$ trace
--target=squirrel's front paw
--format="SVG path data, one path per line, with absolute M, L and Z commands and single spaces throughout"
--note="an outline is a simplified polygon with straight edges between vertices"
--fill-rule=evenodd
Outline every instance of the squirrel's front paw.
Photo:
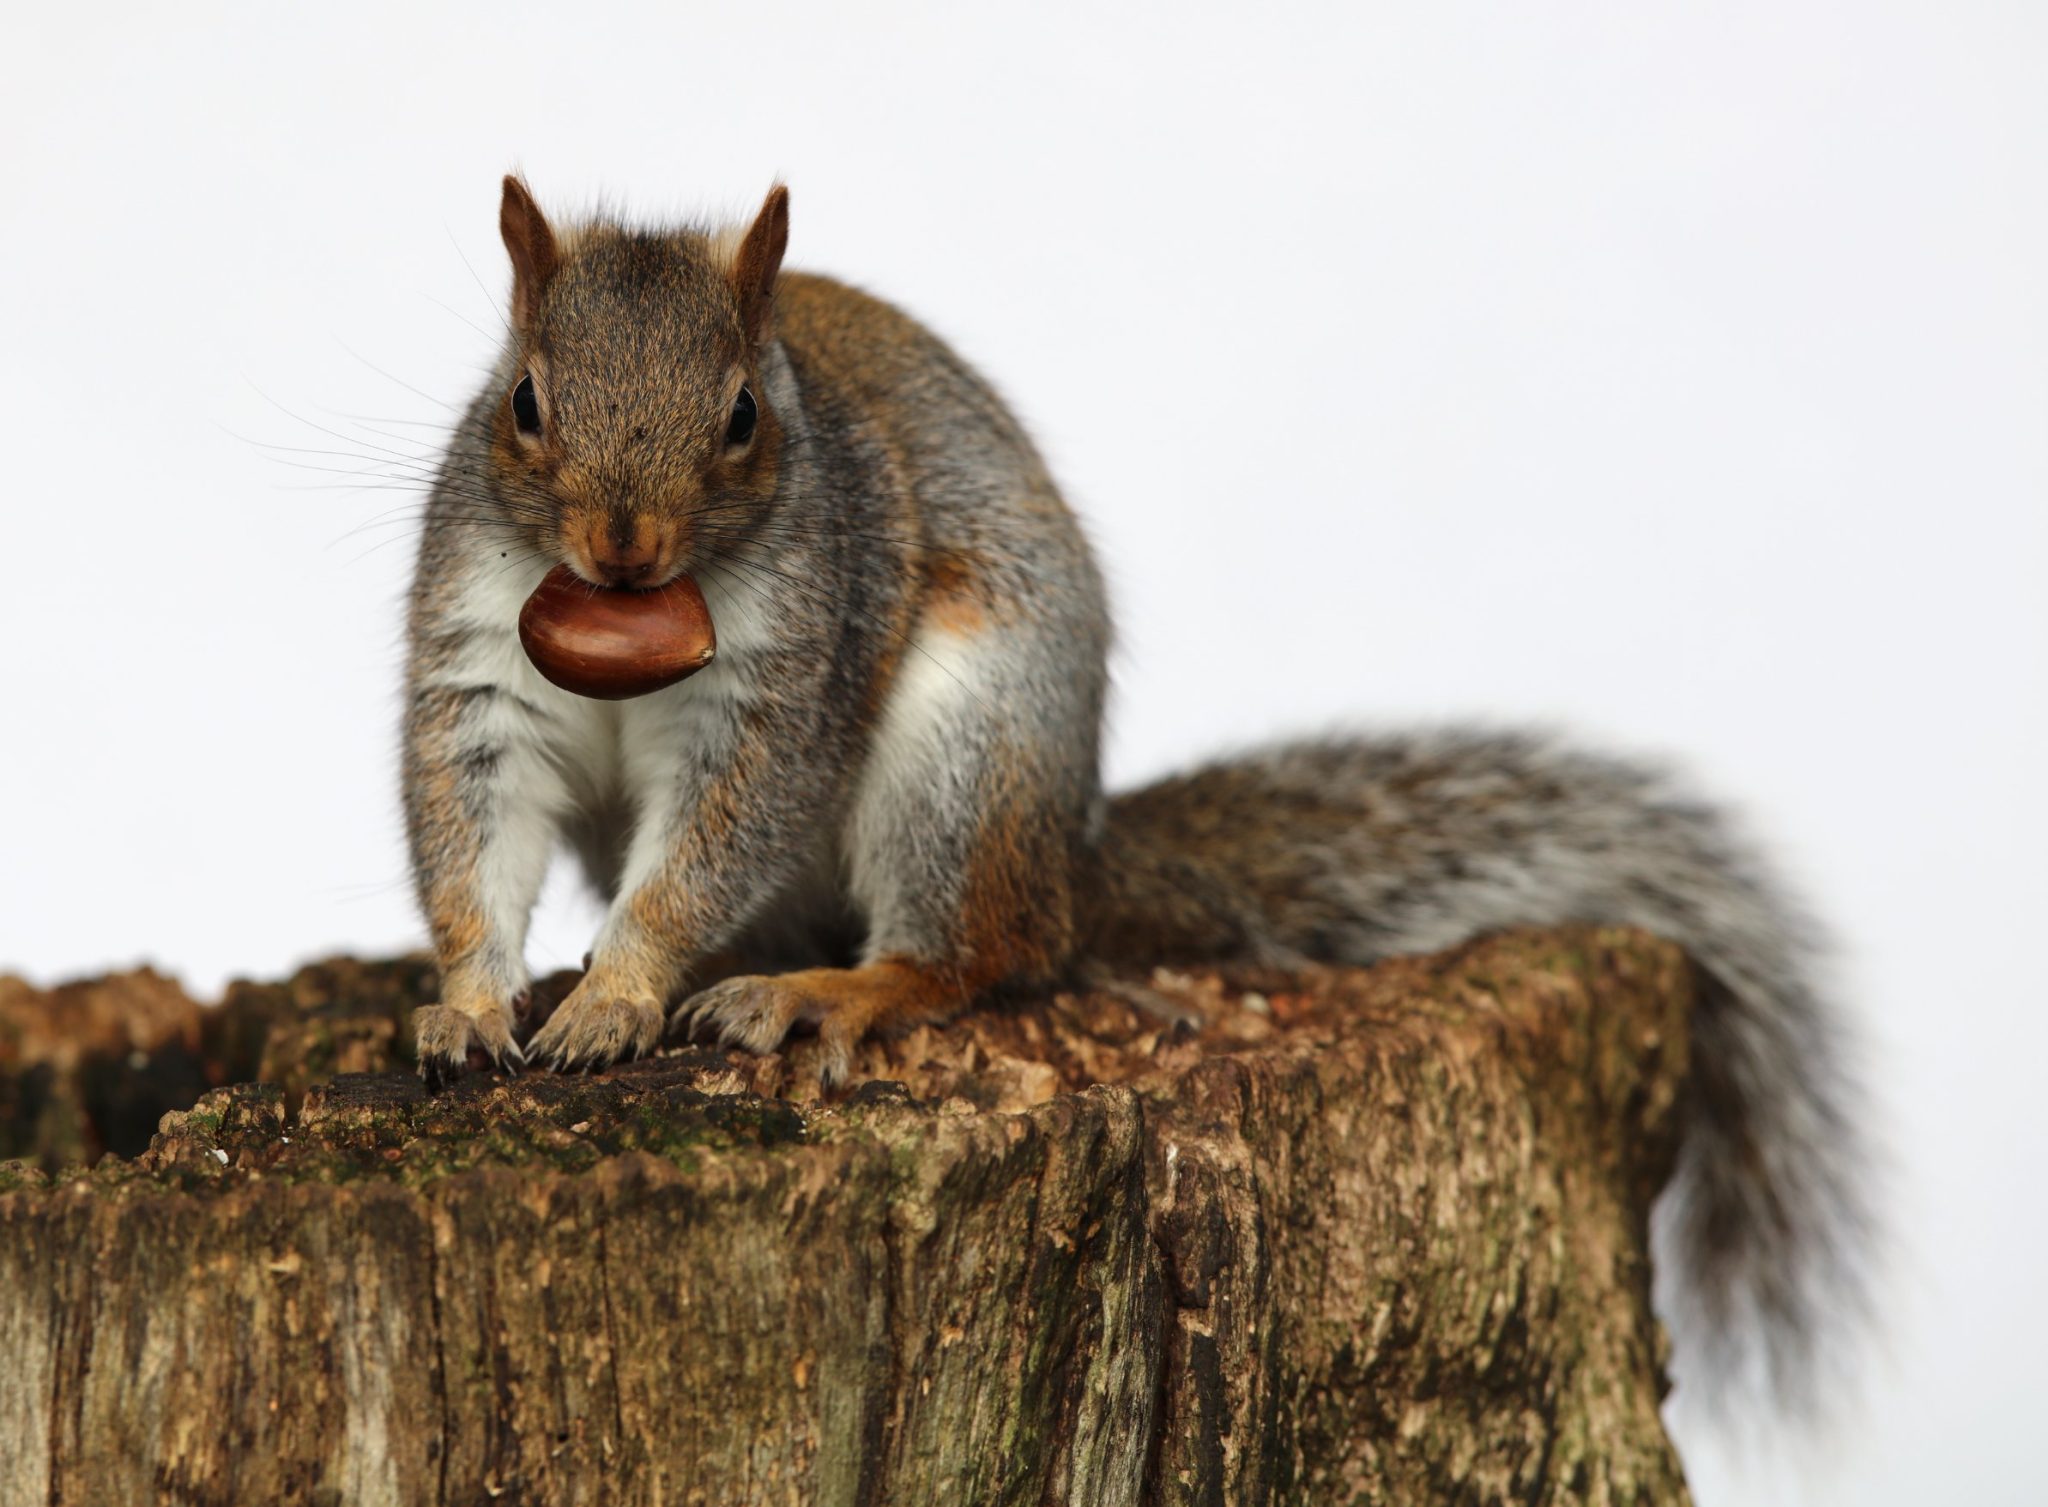
M 590 987 L 587 981 L 576 987 L 527 1046 L 531 1057 L 560 1070 L 604 1067 L 621 1059 L 647 1054 L 661 1041 L 665 1014 L 658 1000 L 634 999 Z
M 430 1090 L 437 1091 L 468 1071 L 511 1072 L 526 1061 L 512 1034 L 513 1011 L 505 1007 L 476 1017 L 448 1005 L 429 1005 L 416 1008 L 413 1018 L 418 1069 Z

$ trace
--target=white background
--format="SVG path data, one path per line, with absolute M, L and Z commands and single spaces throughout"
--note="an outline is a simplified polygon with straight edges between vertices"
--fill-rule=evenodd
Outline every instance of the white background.
M 505 278 L 494 229 L 498 174 L 516 164 L 559 210 L 605 197 L 642 215 L 750 209 L 776 173 L 794 188 L 793 264 L 837 272 L 911 306 L 988 371 L 1033 423 L 1110 566 L 1123 625 L 1111 766 L 1123 782 L 1232 741 L 1354 718 L 1554 719 L 1610 744 L 1678 754 L 1748 810 L 1840 930 L 1843 986 L 1869 1029 L 1901 1239 L 1866 1401 L 1850 1426 L 1765 1466 L 1695 1429 L 1683 1435 L 1703 1502 L 2040 1502 L 2043 995 L 2044 511 L 2048 455 L 2048 32 L 2031 4 L 1392 5 L 1107 11 L 832 6 L 471 7 L 455 15 L 368 0 L 341 8 L 10 8 L 0 97 L 0 549 L 0 963 L 42 980 L 154 959 L 202 992 L 339 947 L 374 953 L 416 944 L 392 784 L 399 605 L 412 542 L 404 492 L 307 489 L 341 479 L 285 462 L 401 470 L 487 358 Z M 557 884 L 534 953 L 541 967 L 574 960 L 594 913 Z

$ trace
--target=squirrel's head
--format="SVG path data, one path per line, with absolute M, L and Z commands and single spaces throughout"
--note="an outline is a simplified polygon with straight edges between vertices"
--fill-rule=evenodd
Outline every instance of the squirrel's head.
M 763 385 L 762 355 L 772 338 L 772 300 L 788 232 L 788 191 L 777 184 L 750 225 L 722 234 L 687 231 L 650 234 L 600 222 L 557 235 L 517 177 L 505 177 L 499 225 L 513 268 L 511 322 L 516 368 L 493 413 L 491 447 L 502 502 L 554 553 L 593 584 L 654 587 L 741 538 L 774 492 L 782 432 Z

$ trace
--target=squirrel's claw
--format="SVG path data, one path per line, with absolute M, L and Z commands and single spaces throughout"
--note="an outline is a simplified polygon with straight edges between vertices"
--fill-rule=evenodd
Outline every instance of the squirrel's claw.
M 814 995 L 775 976 L 740 976 L 722 981 L 690 997 L 677 1008 L 671 1026 L 693 1039 L 714 1035 L 719 1048 L 738 1047 L 759 1056 L 781 1048 L 798 1021 L 812 1022 L 819 1029 L 815 1047 L 808 1059 L 822 1087 L 831 1088 L 851 1077 L 855 1047 L 867 1031 L 873 1017 L 859 998 L 839 999 Z
M 600 1070 L 621 1059 L 644 1055 L 660 1043 L 664 1018 L 660 1006 L 584 992 L 580 986 L 550 1017 L 545 1027 L 528 1043 L 531 1056 L 557 1071 Z
M 501 1016 L 477 1018 L 443 1004 L 416 1008 L 413 1018 L 418 1069 L 429 1090 L 437 1092 L 471 1071 L 492 1071 L 507 1076 L 526 1066 L 526 1057 L 511 1034 L 509 1021 Z
M 756 1054 L 771 1052 L 779 1046 L 802 1011 L 803 999 L 771 977 L 745 975 L 724 980 L 689 997 L 678 1006 L 671 1025 L 692 1038 L 714 1031 L 720 1047 L 736 1045 Z

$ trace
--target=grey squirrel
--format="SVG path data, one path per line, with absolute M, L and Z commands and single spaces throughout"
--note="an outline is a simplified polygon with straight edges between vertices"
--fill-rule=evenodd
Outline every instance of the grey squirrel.
M 440 965 L 442 997 L 415 1020 L 420 1068 L 436 1082 L 474 1065 L 604 1066 L 688 1028 L 767 1052 L 801 1022 L 816 1029 L 824 1077 L 838 1080 L 863 1034 L 941 1020 L 1002 991 L 1058 983 L 1082 967 L 1226 960 L 1352 963 L 1449 946 L 1498 927 L 1578 920 L 1636 925 L 1683 943 L 1707 983 L 1696 1031 L 1695 1105 L 1667 1213 L 1703 1337 L 1757 1334 L 1782 1377 L 1803 1365 L 1834 1306 L 1854 1300 L 1866 1207 L 1840 1021 L 1811 983 L 1807 923 L 1719 816 L 1654 771 L 1523 736 L 1451 732 L 1290 743 L 1107 798 L 1098 774 L 1109 627 L 1101 578 L 1078 526 L 1017 420 L 960 357 L 897 309 L 827 278 L 782 271 L 789 197 L 779 185 L 746 226 L 645 231 L 601 220 L 557 229 L 509 176 L 499 218 L 514 277 L 507 339 L 493 374 L 458 423 L 430 501 L 412 593 L 402 781 L 414 875 Z M 654 585 L 691 571 L 710 602 L 719 654 L 695 679 L 631 702 L 582 701 L 541 680 L 514 631 L 521 601 L 562 562 L 596 585 Z M 526 927 L 552 850 L 565 840 L 610 906 L 583 979 L 536 1035 L 520 1043 Z M 769 960 L 779 972 L 730 973 L 731 956 Z

